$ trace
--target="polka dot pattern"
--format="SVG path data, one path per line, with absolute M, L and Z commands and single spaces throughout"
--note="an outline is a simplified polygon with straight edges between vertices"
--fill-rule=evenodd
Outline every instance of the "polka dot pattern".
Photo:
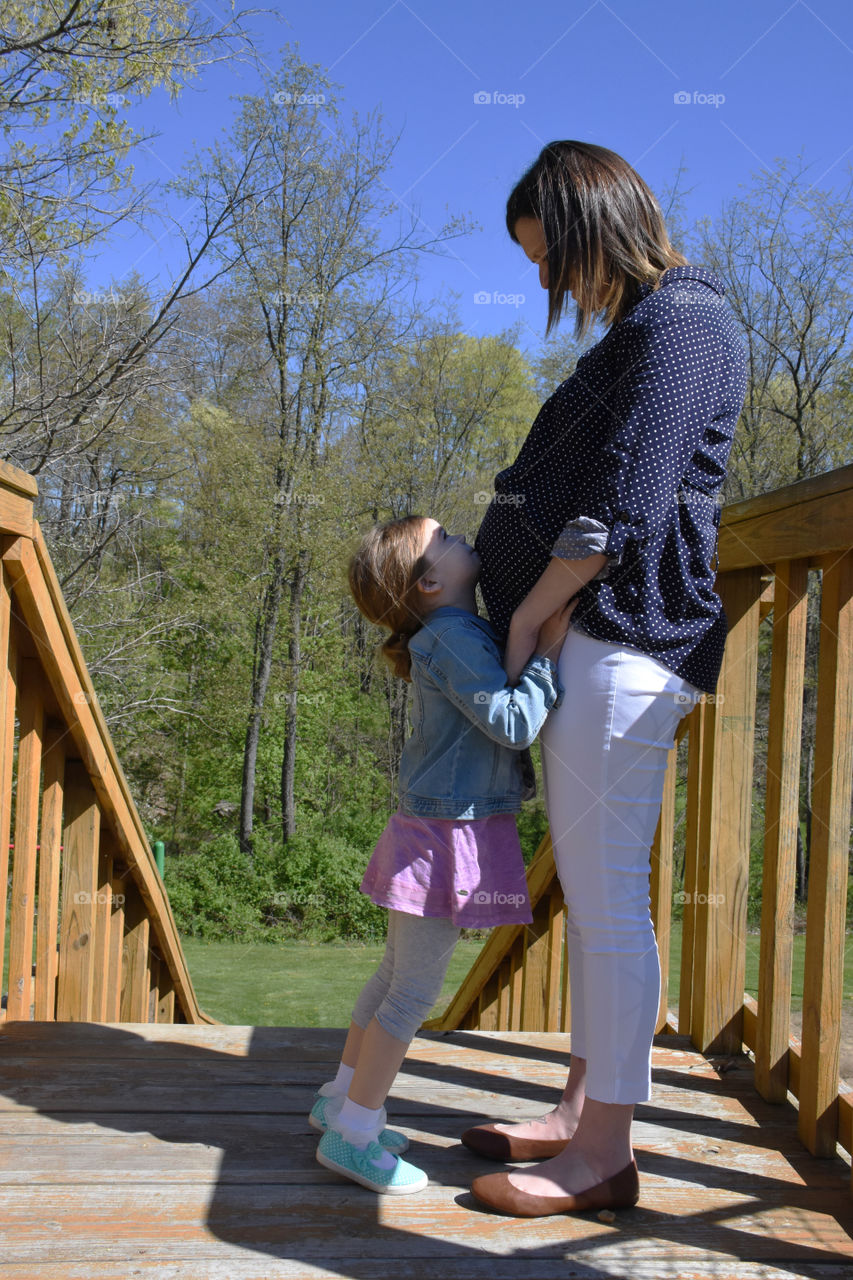
M 714 558 L 723 484 L 732 438 L 747 389 L 746 354 L 721 281 L 708 269 L 687 265 L 665 271 L 658 289 L 640 285 L 639 299 L 625 318 L 579 359 L 574 374 L 559 386 L 540 411 L 514 463 L 495 478 L 495 495 L 486 511 L 475 542 L 482 561 L 481 586 L 490 621 L 504 640 L 512 614 L 544 571 L 565 525 L 582 518 L 599 522 L 609 530 L 605 551 L 609 558 L 607 574 L 590 582 L 580 594 L 572 624 L 594 637 L 640 649 L 703 691 L 713 692 L 719 673 L 727 626 L 720 599 L 714 591 Z

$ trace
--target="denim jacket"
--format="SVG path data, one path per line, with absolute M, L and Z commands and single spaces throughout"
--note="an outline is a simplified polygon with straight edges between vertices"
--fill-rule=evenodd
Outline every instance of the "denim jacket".
M 432 612 L 423 626 L 409 641 L 413 695 L 411 706 L 412 732 L 403 749 L 399 775 L 400 811 L 415 816 L 469 820 L 520 810 L 522 791 L 520 752 L 534 741 L 549 711 L 563 700 L 555 663 L 536 654 L 526 663 L 516 688 L 508 684 L 496 632 L 486 619 L 454 606 L 441 606 Z

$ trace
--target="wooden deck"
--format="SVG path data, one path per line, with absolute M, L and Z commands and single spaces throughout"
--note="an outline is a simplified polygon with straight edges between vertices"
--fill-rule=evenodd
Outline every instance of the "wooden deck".
M 468 1189 L 472 1176 L 498 1167 L 467 1154 L 457 1135 L 476 1120 L 539 1115 L 554 1102 L 565 1076 L 565 1035 L 468 1031 L 418 1037 L 389 1103 L 390 1119 L 413 1139 L 412 1157 L 431 1177 L 429 1189 L 412 1197 L 380 1198 L 325 1171 L 314 1160 L 316 1138 L 305 1122 L 312 1090 L 327 1078 L 343 1044 L 343 1031 L 267 1027 L 18 1022 L 0 1030 L 0 1275 L 8 1280 L 270 1280 L 274 1277 L 368 1277 L 372 1280 L 434 1280 L 630 1277 L 634 1280 L 729 1278 L 739 1280 L 853 1276 L 853 1216 L 846 1159 L 811 1157 L 797 1138 L 795 1109 L 763 1102 L 752 1088 L 752 1064 L 747 1058 L 705 1059 L 681 1036 L 659 1036 L 654 1046 L 654 1098 L 637 1108 L 635 1147 L 642 1180 L 641 1205 L 605 1224 L 593 1213 L 517 1221 L 479 1210 Z

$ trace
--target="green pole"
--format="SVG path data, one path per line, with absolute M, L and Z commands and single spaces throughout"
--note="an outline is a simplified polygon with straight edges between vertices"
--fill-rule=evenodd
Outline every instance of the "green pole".
M 164 869 L 165 847 L 164 841 L 154 841 L 153 850 L 155 859 L 161 879 L 164 877 Z

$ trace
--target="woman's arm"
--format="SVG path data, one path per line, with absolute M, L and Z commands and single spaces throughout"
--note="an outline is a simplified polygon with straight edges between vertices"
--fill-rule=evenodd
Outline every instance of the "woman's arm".
M 510 685 L 516 683 L 526 663 L 534 651 L 542 623 L 559 608 L 564 605 L 604 567 L 608 560 L 606 555 L 597 553 L 580 560 L 568 560 L 552 557 L 547 567 L 526 597 L 512 615 L 504 658 L 504 665 Z

